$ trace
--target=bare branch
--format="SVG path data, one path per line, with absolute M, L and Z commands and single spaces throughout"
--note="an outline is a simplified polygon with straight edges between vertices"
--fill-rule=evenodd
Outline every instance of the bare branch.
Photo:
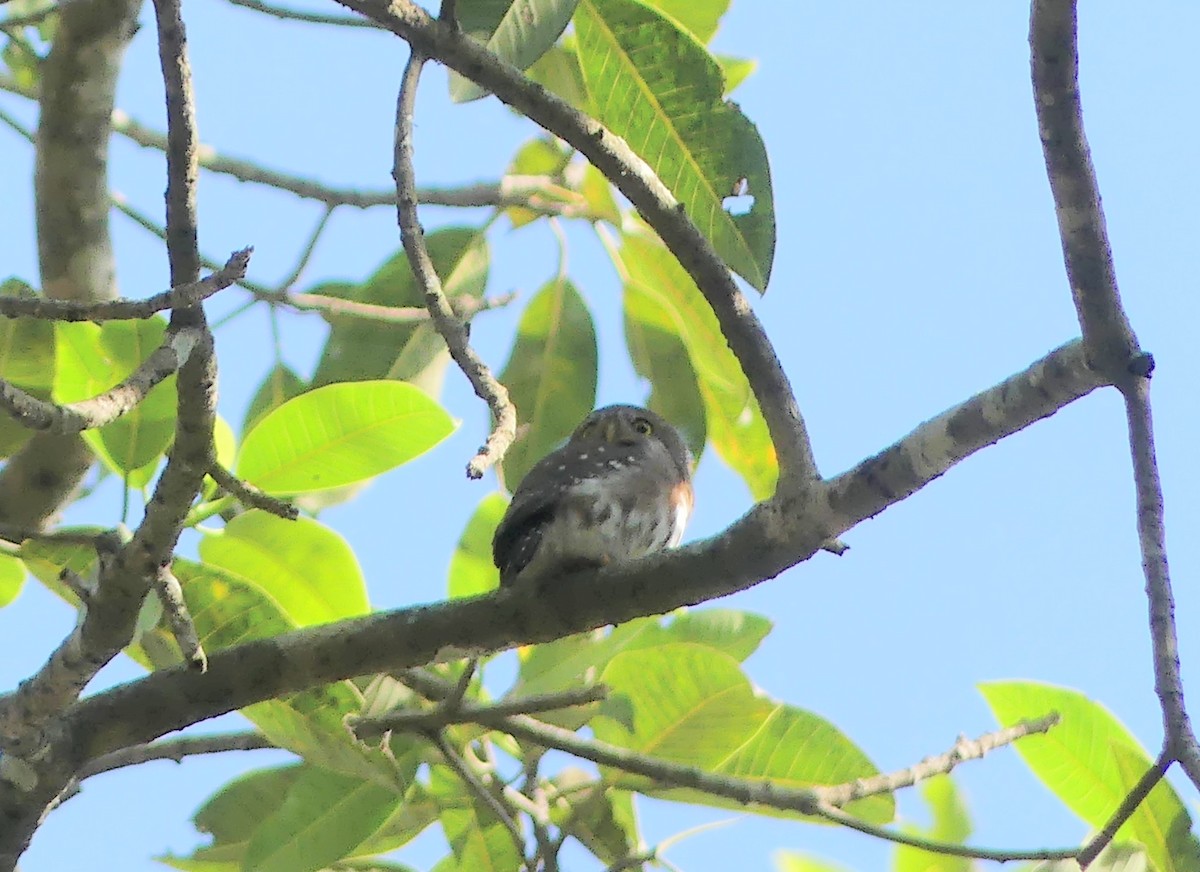
M 517 415 L 506 388 L 494 376 L 486 364 L 470 346 L 464 324 L 456 315 L 446 297 L 424 242 L 424 233 L 417 214 L 416 185 L 413 167 L 412 120 L 420 74 L 425 58 L 414 45 L 404 72 L 397 102 L 394 171 L 398 199 L 397 210 L 403 245 L 415 276 L 422 290 L 433 324 L 443 338 L 453 359 L 469 380 L 477 396 L 488 404 L 493 418 L 492 430 L 485 444 L 467 466 L 468 478 L 479 479 L 489 467 L 500 461 L 515 438 Z
M 960 736 L 951 750 L 945 754 L 929 757 L 914 766 L 896 772 L 884 774 L 835 787 L 818 788 L 823 801 L 831 806 L 840 807 L 862 798 L 912 786 L 926 779 L 951 772 L 960 763 L 981 758 L 989 752 L 1030 734 L 1046 732 L 1059 722 L 1059 715 L 1053 713 L 1039 719 L 1022 721 L 1010 727 L 985 734 L 974 740 Z
M 1108 382 L 1086 362 L 1084 345 L 1078 339 L 1051 352 L 1026 369 L 923 424 L 895 444 L 828 482 L 827 500 L 838 521 L 831 532 L 836 534 L 919 490 L 966 457 L 1050 415 Z
M 378 29 L 378 25 L 369 19 L 358 17 L 329 15 L 298 10 L 293 10 L 265 3 L 260 0 L 227 0 L 232 5 L 242 7 L 283 20 L 288 20 L 325 25 L 342 26 L 355 28 Z
M 1137 525 L 1149 612 L 1156 690 L 1164 720 L 1164 749 L 1157 765 L 1164 771 L 1177 759 L 1195 785 L 1200 786 L 1200 749 L 1185 706 L 1174 614 L 1174 602 L 1166 550 L 1163 494 L 1155 454 L 1149 380 L 1154 359 L 1140 349 L 1120 299 L 1098 186 L 1084 130 L 1078 80 L 1077 10 L 1075 0 L 1033 0 L 1030 27 L 1031 63 L 1034 96 L 1048 176 L 1053 193 L 1069 283 L 1090 359 L 1108 374 L 1124 397 L 1136 493 Z M 1162 775 L 1151 770 L 1128 795 L 1114 817 L 1130 814 Z M 1102 849 L 1104 830 L 1079 859 L 1084 866 Z
M 357 719 L 350 725 L 355 735 L 364 740 L 381 735 L 386 732 L 415 731 L 423 732 L 453 724 L 468 723 L 516 714 L 529 714 L 586 705 L 603 700 L 607 694 L 607 688 L 603 684 L 567 691 L 507 699 L 488 704 L 461 704 L 447 708 L 443 706 L 433 710 L 398 711 L 372 717 Z M 407 672 L 403 678 L 407 682 Z
M 162 605 L 173 635 L 185 660 L 192 668 L 202 672 L 207 671 L 207 657 L 199 641 L 194 623 L 185 602 L 181 585 L 169 567 L 164 566 L 159 568 L 154 581 L 154 589 Z
M 22 425 L 31 429 L 59 434 L 70 434 L 106 426 L 126 414 L 142 402 L 152 389 L 179 369 L 187 360 L 200 337 L 200 332 L 192 328 L 168 331 L 163 343 L 142 362 L 134 372 L 116 386 L 90 399 L 63 405 L 41 400 L 0 378 L 0 405 Z
M 215 461 L 210 468 L 208 473 L 220 488 L 238 500 L 243 506 L 259 509 L 288 520 L 296 520 L 299 516 L 299 510 L 292 504 L 287 501 L 270 495 L 240 479 Z
M 458 776 L 474 797 L 488 808 L 509 833 L 519 853 L 523 858 L 525 851 L 524 836 L 514 817 L 502 802 L 476 774 L 462 757 L 448 742 L 442 731 L 432 731 L 428 737 L 439 751 L 445 761 Z
M 434 58 L 476 82 L 503 101 L 573 146 L 619 188 L 657 233 L 694 280 L 714 310 L 724 336 L 740 362 L 762 411 L 780 461 L 779 493 L 789 500 L 804 497 L 816 478 L 816 467 L 807 433 L 788 380 L 761 325 L 721 259 L 652 170 L 620 137 L 531 81 L 450 24 L 436 20 L 410 0 L 339 0 L 343 5 L 369 17 L 406 40 L 416 55 Z
M 79 771 L 77 779 L 81 781 L 105 772 L 158 760 L 169 760 L 179 763 L 186 757 L 233 751 L 272 749 L 277 747 L 262 735 L 252 732 L 238 732 L 188 737 L 124 748 L 91 761 Z
M 1091 365 L 1114 377 L 1137 351 L 1137 341 L 1120 303 L 1106 224 L 1083 123 L 1078 80 L 1077 12 L 1075 0 L 1033 0 L 1030 29 L 1031 63 L 1035 109 L 1063 247 L 1066 270 Z
M 69 322 L 88 321 L 95 322 L 149 318 L 155 313 L 179 307 L 196 305 L 219 291 L 238 283 L 244 278 L 253 248 L 245 248 L 232 254 L 225 264 L 204 279 L 172 288 L 143 300 L 118 299 L 95 301 L 58 300 L 39 297 L 0 297 L 0 317 L 28 317 Z
M 1080 849 L 1077 859 L 1081 869 L 1086 869 L 1111 842 L 1120 828 L 1133 814 L 1153 789 L 1164 777 L 1172 762 L 1171 757 L 1164 753 L 1151 766 L 1121 803 L 1102 829 L 1095 835 Z

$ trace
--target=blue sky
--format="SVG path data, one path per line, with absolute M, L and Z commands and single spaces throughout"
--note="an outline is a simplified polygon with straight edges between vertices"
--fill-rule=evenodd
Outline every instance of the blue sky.
M 1027 10 L 1021 4 L 735 3 L 714 43 L 719 52 L 758 58 L 760 69 L 734 95 L 762 132 L 772 163 L 779 238 L 771 287 L 756 305 L 798 393 L 823 473 L 840 472 L 971 393 L 987 387 L 1077 334 L 1033 113 L 1028 79 Z M 1123 415 L 1117 394 L 1103 391 L 966 462 L 912 498 L 848 534 L 849 555 L 817 558 L 721 604 L 766 614 L 776 627 L 746 668 L 764 692 L 823 714 L 859 743 L 883 770 L 902 768 L 995 725 L 974 685 L 990 678 L 1030 678 L 1079 688 L 1106 704 L 1155 752 L 1160 742 Z M 1155 354 L 1154 403 L 1186 682 L 1200 669 L 1200 590 L 1192 582 L 1200 569 L 1200 468 L 1193 455 L 1200 431 L 1195 263 L 1200 178 L 1195 171 L 1198 6 L 1165 1 L 1151 4 L 1086 3 L 1081 22 L 1083 101 L 1125 302 L 1143 345 Z M 229 153 L 337 184 L 376 188 L 390 184 L 392 113 L 406 46 L 388 35 L 283 24 L 220 3 L 186 3 L 203 140 Z M 441 598 L 451 549 L 476 502 L 495 485 L 466 482 L 460 471 L 485 432 L 486 414 L 458 373 L 450 372 L 443 401 L 462 427 L 436 451 L 376 482 L 362 497 L 321 517 L 356 547 L 376 606 L 393 607 Z M 26 870 L 159 868 L 147 858 L 166 849 L 186 853 L 200 841 L 186 818 L 209 793 L 235 773 L 269 755 L 152 765 L 95 779 L 46 822 L 22 865 Z M 533 127 L 490 100 L 454 107 L 446 100 L 444 71 L 428 70 L 416 114 L 417 174 L 421 184 L 452 185 L 497 177 Z M 268 283 L 285 276 L 321 210 L 291 196 L 205 174 L 200 194 L 201 249 L 218 260 L 247 243 L 256 247 L 251 276 Z M 1039 785 L 1010 750 L 958 770 L 981 845 L 1030 847 L 1076 843 L 1086 830 Z M 667 854 L 683 869 L 765 868 L 778 848 L 810 851 L 862 870 L 883 869 L 891 849 L 855 833 L 736 815 L 732 825 L 684 840 Z M 493 366 L 504 364 L 523 302 L 557 269 L 557 244 L 545 226 L 512 231 L 501 221 L 492 232 L 492 293 L 518 290 L 518 304 L 477 320 L 472 340 Z M 594 311 L 601 345 L 600 402 L 642 401 L 646 393 L 624 356 L 617 277 L 588 229 L 569 226 L 569 272 Z M 399 246 L 393 212 L 339 210 L 300 285 L 367 275 Z M 30 584 L 15 604 L 0 611 L 0 687 L 10 687 L 39 665 L 75 619 L 59 602 Z M 0 129 L 0 198 L 8 218 L 0 242 L 0 273 L 36 280 L 30 149 Z M 236 425 L 271 360 L 267 316 L 256 311 L 230 322 L 218 335 L 222 413 Z M 162 127 L 161 81 L 148 6 L 122 80 L 118 105 L 142 122 Z M 166 287 L 167 266 L 158 241 L 118 214 L 112 222 L 123 294 L 140 297 Z M 701 460 L 691 538 L 715 533 L 750 506 L 745 487 L 709 453 Z M 112 152 L 112 185 L 145 212 L 161 209 L 160 157 L 117 139 Z M 314 315 L 283 318 L 285 357 L 302 373 L 311 372 L 324 327 Z M 730 814 L 642 801 L 648 841 Z M 110 524 L 120 510 L 115 489 L 102 488 L 69 519 Z M 434 831 L 401 856 L 424 869 L 446 850 Z M 434 208 L 422 215 L 427 229 L 483 217 Z M 208 304 L 216 318 L 246 299 L 233 289 Z M 101 676 L 110 683 L 138 674 L 122 661 Z M 33 122 L 19 99 L 0 93 L 0 106 Z M 915 794 L 899 804 L 904 819 L 923 819 Z

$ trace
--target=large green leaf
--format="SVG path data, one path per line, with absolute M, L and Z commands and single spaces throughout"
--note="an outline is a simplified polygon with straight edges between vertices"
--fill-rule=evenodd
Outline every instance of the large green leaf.
M 361 711 L 362 695 L 351 681 L 342 681 L 253 705 L 241 711 L 272 742 L 326 768 L 391 785 L 410 776 L 405 773 L 416 763 L 399 766 L 378 750 L 364 746 L 351 737 L 344 724 L 345 716 Z M 219 567 L 176 558 L 172 566 L 180 580 L 202 645 L 210 652 L 244 642 L 280 635 L 296 627 L 295 622 L 255 583 Z
M 631 794 L 605 785 L 578 768 L 570 767 L 556 774 L 549 782 L 563 798 L 551 806 L 551 818 L 557 826 L 583 844 L 603 863 L 612 864 L 630 855 L 638 847 L 639 839 Z
M 493 562 L 491 544 L 496 529 L 507 507 L 507 502 L 502 495 L 494 493 L 484 497 L 470 518 L 451 558 L 448 576 L 448 597 L 452 599 L 486 593 L 496 588 L 499 583 L 499 573 Z
M 99 325 L 88 323 L 56 323 L 56 360 L 54 396 L 59 403 L 71 403 L 87 399 L 109 389 L 126 377 L 163 343 L 166 322 L 158 318 L 136 321 L 112 321 Z M 141 487 L 148 483 L 161 456 L 173 438 L 176 406 L 175 379 L 174 374 L 154 388 L 134 409 L 105 427 L 85 432 L 84 437 L 108 468 L 128 478 L 131 487 Z
M 724 461 L 744 479 L 756 501 L 767 498 L 773 492 L 778 473 L 776 454 L 767 427 L 741 368 L 721 332 L 717 319 L 694 283 L 666 248 L 647 234 L 635 231 L 623 235 L 619 256 L 625 279 L 625 307 L 637 319 L 655 318 L 653 323 L 668 325 L 685 346 L 703 402 L 708 437 Z
M 574 40 L 568 35 L 563 41 L 547 50 L 526 72 L 527 76 L 572 106 L 590 115 L 591 102 L 583 77 Z
M 212 835 L 213 845 L 227 846 L 247 842 L 264 818 L 281 805 L 295 781 L 307 767 L 304 763 L 263 769 L 241 775 L 225 785 L 206 801 L 192 818 L 199 831 Z
M 702 43 L 708 43 L 716 32 L 721 18 L 728 9 L 729 0 L 646 0 L 647 5 L 651 6 L 673 19 Z
M 911 826 L 905 828 L 908 833 L 921 835 L 932 840 L 952 844 L 963 844 L 972 831 L 967 809 L 949 775 L 941 775 L 922 782 L 920 791 L 931 812 L 931 827 L 924 829 Z M 893 872 L 968 872 L 974 867 L 969 858 L 932 853 L 912 846 L 897 845 L 893 862 Z
M 777 872 L 848 872 L 847 867 L 815 857 L 795 852 L 788 852 L 780 851 L 774 857 Z
M 199 543 L 199 553 L 205 564 L 222 568 L 250 581 L 272 598 L 297 627 L 334 621 L 367 613 L 370 609 L 364 578 L 353 550 L 340 534 L 314 520 L 305 518 L 289 521 L 259 510 L 252 510 L 233 518 L 222 531 L 208 533 Z
M 1056 710 L 1061 722 L 1047 733 L 1028 736 L 1015 743 L 1019 753 L 1041 781 L 1088 824 L 1097 829 L 1105 823 L 1136 782 L 1154 763 L 1132 734 L 1105 707 L 1074 690 L 1039 683 L 1010 681 L 985 683 L 979 687 L 997 719 L 1005 727 L 1025 718 L 1036 718 Z M 1117 834 L 1117 840 L 1136 840 L 1144 844 L 1159 872 L 1200 869 L 1195 839 L 1189 835 L 1191 820 L 1183 803 L 1168 782 L 1162 781 Z
M 299 395 L 271 412 L 244 437 L 238 468 L 241 477 L 271 493 L 299 493 L 334 488 L 368 479 L 418 457 L 446 437 L 455 428 L 451 419 L 437 403 L 413 385 L 389 381 L 366 381 L 330 385 Z
M 527 68 L 552 46 L 570 21 L 579 0 L 460 0 L 456 10 L 460 26 L 470 36 L 480 42 L 500 58 L 522 70 Z M 487 93 L 472 81 L 452 72 L 449 83 L 451 97 L 456 102 L 472 101 Z
M 249 872 L 307 872 L 320 869 L 353 853 L 354 849 L 376 832 L 403 801 L 401 792 L 369 781 L 308 766 L 291 786 L 283 804 L 261 824 L 251 838 L 243 862 L 243 868 Z
M 518 424 L 525 429 L 522 437 L 509 449 L 503 464 L 504 484 L 513 491 L 533 464 L 565 439 L 592 410 L 595 400 L 597 377 L 597 350 L 595 329 L 586 304 L 574 285 L 566 278 L 555 278 L 539 290 L 523 314 L 514 347 L 500 378 L 507 387 L 518 414 Z
M 614 716 L 591 722 L 598 739 L 666 760 L 748 780 L 766 780 L 777 786 L 793 788 L 844 783 L 877 774 L 877 770 L 850 740 L 820 716 L 758 696 L 735 658 L 707 646 L 686 643 L 625 652 L 614 656 L 602 673 L 602 681 L 613 690 L 604 708 Z M 661 790 L 643 779 L 623 775 L 615 777 L 617 785 L 670 798 L 723 806 L 730 803 L 692 790 Z M 882 823 L 890 820 L 895 809 L 890 795 L 856 801 L 846 809 L 862 818 Z
M 1191 831 L 1191 817 L 1181 799 L 1169 782 L 1164 779 L 1155 786 L 1129 821 L 1133 836 L 1144 847 L 1149 858 L 1158 872 L 1196 872 L 1200 867 L 1200 846 Z M 1126 792 L 1131 791 L 1146 771 L 1143 755 L 1122 745 L 1114 745 L 1112 749 L 1117 767 L 1126 786 Z
M 326 315 L 332 328 L 311 382 L 317 387 L 335 382 L 389 378 L 412 382 L 431 396 L 438 396 L 450 356 L 443 342 L 428 322 L 401 324 L 347 315 Z M 428 252 L 447 296 L 452 302 L 460 297 L 481 298 L 486 285 L 489 259 L 486 239 L 477 228 L 449 227 L 430 233 L 426 238 Z M 314 288 L 312 292 L 368 304 L 395 307 L 423 307 L 425 301 L 403 250 L 388 260 L 364 283 L 333 283 Z
M 769 280 L 775 244 L 773 200 L 767 154 L 757 130 L 735 105 L 723 100 L 724 78 L 718 63 L 695 37 L 670 18 L 637 0 L 581 0 L 575 18 L 581 69 L 598 119 L 620 136 L 653 168 L 729 266 L 756 288 L 764 291 Z M 723 202 L 744 184 L 755 202 L 744 214 L 730 214 Z
M 55 369 L 55 341 L 54 322 L 42 319 L 26 318 L 2 318 L 0 322 L 0 377 L 42 399 L 51 400 Z M 27 442 L 34 432 L 19 423 L 7 413 L 0 412 L 0 458 L 11 456 Z M 31 298 L 38 296 L 32 288 L 21 280 L 13 278 L 0 283 L 0 296 L 7 296 Z
M 651 390 L 647 405 L 679 429 L 694 458 L 699 459 L 706 441 L 706 420 L 704 402 L 686 344 L 681 337 L 672 310 L 656 304 L 650 295 L 632 287 L 626 289 L 624 299 L 625 334 L 627 347 L 636 372 L 650 382 Z

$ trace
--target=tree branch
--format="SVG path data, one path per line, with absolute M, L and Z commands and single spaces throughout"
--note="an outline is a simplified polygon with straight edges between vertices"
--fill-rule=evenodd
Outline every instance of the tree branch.
M 727 341 L 740 362 L 760 406 L 779 459 L 781 477 L 776 491 L 790 500 L 805 497 L 817 475 L 808 436 L 788 380 L 761 325 L 727 267 L 648 165 L 619 137 L 530 80 L 461 32 L 455 25 L 436 20 L 410 0 L 339 0 L 341 4 L 378 22 L 407 41 L 415 54 L 435 59 L 472 80 L 582 153 L 630 200 L 695 281 L 713 309 Z M 796 512 L 796 506 L 788 505 L 785 512 Z
M 191 668 L 204 673 L 207 669 L 207 657 L 199 640 L 196 629 L 183 595 L 182 586 L 169 567 L 164 566 L 159 568 L 154 581 L 154 589 L 160 601 L 169 626 L 184 659 Z
M 967 456 L 1026 427 L 1109 382 L 1088 366 L 1082 341 L 1076 340 L 1055 350 L 1026 369 L 919 426 L 903 439 L 830 481 L 825 496 L 837 520 L 832 535 L 838 535 L 860 520 L 872 516 L 898 501 L 904 499 L 938 477 Z
M 129 412 L 144 400 L 152 389 L 178 370 L 187 360 L 200 337 L 200 332 L 192 328 L 168 331 L 162 345 L 153 352 L 123 381 L 101 394 L 83 401 L 61 405 L 39 399 L 0 378 L 0 405 L 22 425 L 33 430 L 64 434 L 71 434 L 106 426 Z
M 1010 727 L 985 734 L 972 741 L 961 735 L 951 750 L 944 754 L 927 758 L 914 766 L 896 772 L 884 774 L 835 787 L 819 788 L 823 801 L 831 806 L 840 807 L 859 799 L 908 787 L 935 776 L 949 773 L 960 763 L 981 758 L 989 752 L 1030 734 L 1046 732 L 1060 721 L 1056 712 L 1038 719 L 1021 721 Z
M 1078 79 L 1077 13 L 1075 0 L 1033 0 L 1030 27 L 1031 67 L 1035 107 L 1048 177 L 1054 200 L 1067 274 L 1091 365 L 1113 376 L 1122 371 L 1137 350 L 1137 341 L 1119 300 L 1111 250 L 1094 170 L 1084 129 Z
M 259 0 L 227 0 L 231 5 L 238 6 L 258 12 L 283 20 L 288 20 L 325 25 L 342 26 L 355 28 L 378 29 L 378 25 L 368 19 L 360 17 L 338 16 L 289 9 L 268 4 Z
M 299 516 L 299 511 L 297 507 L 285 500 L 270 495 L 236 477 L 233 473 L 214 461 L 208 473 L 221 489 L 232 496 L 245 507 L 259 509 L 288 520 L 296 520 Z
M 198 304 L 217 292 L 237 283 L 244 278 L 253 249 L 245 248 L 232 254 L 225 264 L 205 278 L 193 283 L 187 283 L 142 300 L 117 299 L 96 301 L 59 300 L 40 297 L 0 297 L 0 317 L 29 317 L 67 322 L 145 319 L 161 311 Z
M 43 292 L 50 298 L 83 301 L 110 299 L 116 296 L 113 257 L 107 219 L 107 155 L 116 82 L 124 50 L 134 30 L 139 0 L 83 0 L 62 6 L 51 51 L 42 66 L 39 120 L 35 151 L 35 194 L 39 265 Z M 0 520 L 21 526 L 40 527 L 56 514 L 74 492 L 94 459 L 80 437 L 37 433 L 0 471 Z
M 118 750 L 91 761 L 78 772 L 77 780 L 82 781 L 106 772 L 158 760 L 169 760 L 179 763 L 186 757 L 234 751 L 277 749 L 275 745 L 262 735 L 252 732 L 235 732 L 197 736 L 189 736 L 167 741 L 139 745 Z
M 192 675 L 182 668 L 163 670 L 78 702 L 68 716 L 68 730 L 80 736 L 80 762 L 127 745 L 148 741 L 186 725 L 286 693 L 349 677 L 418 666 L 438 659 L 538 643 L 643 616 L 661 614 L 751 587 L 810 557 L 830 535 L 838 535 L 914 491 L 966 456 L 1048 415 L 1097 386 L 1098 378 L 1085 364 L 1080 343 L 1073 343 L 922 427 L 888 450 L 904 457 L 937 425 L 951 441 L 936 457 L 939 465 L 888 470 L 885 493 L 854 484 L 863 475 L 868 485 L 876 480 L 861 469 L 833 480 L 832 489 L 847 496 L 806 513 L 783 542 L 771 530 L 779 521 L 760 505 L 716 537 L 642 559 L 496 592 L 487 596 L 379 613 L 326 627 L 313 627 L 212 652 L 206 676 Z M 960 419 L 961 427 L 936 423 Z
M 486 402 L 492 414 L 493 426 L 485 444 L 467 466 L 467 477 L 478 480 L 489 467 L 500 461 L 515 438 L 517 416 L 506 387 L 497 380 L 486 364 L 470 346 L 464 324 L 456 315 L 446 297 L 424 241 L 424 235 L 417 212 L 416 185 L 413 166 L 412 122 L 418 84 L 425 56 L 414 46 L 403 75 L 397 101 L 393 174 L 397 188 L 397 211 L 403 246 L 423 295 L 433 324 L 445 342 L 452 358 L 467 377 L 478 397 Z

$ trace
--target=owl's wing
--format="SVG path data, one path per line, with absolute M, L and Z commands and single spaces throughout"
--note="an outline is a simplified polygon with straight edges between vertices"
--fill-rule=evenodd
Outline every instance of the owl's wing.
M 494 563 L 499 568 L 502 586 L 510 584 L 518 573 L 528 565 L 536 553 L 544 532 L 553 518 L 561 496 L 559 488 L 535 487 L 530 488 L 519 487 L 496 531 L 492 545 Z M 536 471 L 536 467 L 526 476 L 527 480 Z

